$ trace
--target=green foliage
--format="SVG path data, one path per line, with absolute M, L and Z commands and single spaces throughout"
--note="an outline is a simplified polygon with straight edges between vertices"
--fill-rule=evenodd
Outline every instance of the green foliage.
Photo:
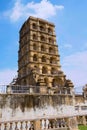
M 78 126 L 79 130 L 87 130 L 87 126 L 81 125 Z

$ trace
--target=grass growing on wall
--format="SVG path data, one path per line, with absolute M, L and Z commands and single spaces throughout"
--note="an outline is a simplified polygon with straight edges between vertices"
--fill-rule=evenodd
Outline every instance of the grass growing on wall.
M 78 126 L 79 130 L 87 130 L 87 126 L 81 125 Z

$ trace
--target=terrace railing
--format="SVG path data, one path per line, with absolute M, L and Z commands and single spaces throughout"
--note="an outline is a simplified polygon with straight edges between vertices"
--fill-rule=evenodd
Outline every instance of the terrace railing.
M 37 129 L 42 130 L 68 130 L 68 126 L 66 125 L 66 121 L 63 119 L 55 119 L 57 120 L 53 119 L 42 119 L 38 120 L 39 119 L 35 120 L 21 120 L 9 121 L 5 121 L 1 122 L 0 120 L 0 130 L 39 130 Z

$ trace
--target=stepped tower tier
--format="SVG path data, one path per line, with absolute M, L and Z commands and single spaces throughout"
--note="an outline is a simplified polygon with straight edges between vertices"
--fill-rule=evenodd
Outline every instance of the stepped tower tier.
M 60 61 L 60 56 L 58 52 L 58 46 L 56 42 L 55 27 L 56 26 L 52 23 L 42 19 L 33 17 L 30 16 L 25 22 L 21 28 L 20 31 L 19 49 L 18 64 L 18 77 L 17 84 L 26 86 L 26 85 L 41 86 L 38 88 L 40 88 L 39 92 L 46 93 L 49 91 L 53 91 L 51 92 L 56 93 L 60 92 L 60 90 L 65 92 L 66 87 L 67 89 L 68 93 L 71 87 L 72 89 L 73 85 L 70 81 L 66 80 L 66 76 L 64 74 L 61 70 Z

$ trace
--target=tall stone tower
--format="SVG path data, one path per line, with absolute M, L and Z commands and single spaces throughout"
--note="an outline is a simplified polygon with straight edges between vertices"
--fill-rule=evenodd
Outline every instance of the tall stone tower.
M 19 50 L 18 67 L 18 79 L 17 83 L 20 85 L 26 86 L 29 85 L 36 86 L 34 87 L 38 88 L 39 85 L 39 89 L 36 90 L 41 93 L 70 93 L 73 87 L 73 85 L 71 81 L 70 80 L 66 80 L 66 76 L 64 74 L 61 70 L 60 61 L 60 56 L 58 52 L 58 46 L 56 42 L 55 27 L 56 26 L 52 23 L 42 19 L 33 17 L 29 17 L 29 19 L 25 21 L 20 30 Z

